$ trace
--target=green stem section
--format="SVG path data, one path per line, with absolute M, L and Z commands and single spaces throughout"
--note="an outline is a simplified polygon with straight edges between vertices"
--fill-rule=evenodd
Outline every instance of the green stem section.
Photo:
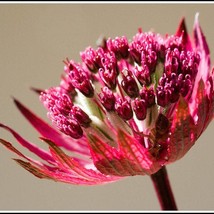
M 175 201 L 170 184 L 168 177 L 167 171 L 165 166 L 163 166 L 159 171 L 151 175 L 151 177 L 156 193 L 162 210 L 177 210 L 177 207 Z

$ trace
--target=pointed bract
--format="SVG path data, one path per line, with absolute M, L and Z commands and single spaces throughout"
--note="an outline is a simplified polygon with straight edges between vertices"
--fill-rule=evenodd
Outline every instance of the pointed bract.
M 182 40 L 184 45 L 187 50 L 192 50 L 192 46 L 190 37 L 187 31 L 186 23 L 185 22 L 185 18 L 183 17 L 180 22 L 176 32 L 175 35 L 179 36 L 177 37 L 182 37 Z

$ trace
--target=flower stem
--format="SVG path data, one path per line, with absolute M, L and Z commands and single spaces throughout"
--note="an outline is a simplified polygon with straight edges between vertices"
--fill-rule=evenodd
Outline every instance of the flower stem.
M 159 171 L 151 175 L 151 177 L 156 193 L 162 210 L 177 210 L 177 207 L 175 201 L 170 184 L 168 177 L 167 171 L 165 166 L 163 166 Z

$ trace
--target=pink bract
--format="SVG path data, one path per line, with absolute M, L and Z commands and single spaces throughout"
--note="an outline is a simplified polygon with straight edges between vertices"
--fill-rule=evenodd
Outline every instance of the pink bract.
M 171 36 L 164 36 L 150 32 L 144 32 L 140 29 L 130 42 L 125 36 L 105 40 L 96 50 L 91 47 L 80 53 L 82 63 L 77 63 L 72 60 L 65 59 L 64 74 L 59 86 L 44 90 L 36 90 L 40 95 L 40 99 L 48 111 L 47 115 L 52 122 L 51 126 L 45 122 L 17 100 L 14 100 L 17 107 L 23 115 L 40 134 L 40 139 L 49 145 L 49 150 L 45 151 L 23 138 L 11 128 L 1 123 L 0 127 L 10 132 L 20 144 L 38 156 L 41 160 L 35 160 L 26 156 L 16 149 L 10 142 L 0 138 L 1 143 L 23 159 L 15 159 L 21 166 L 39 178 L 45 178 L 73 184 L 86 185 L 96 185 L 116 181 L 126 176 L 141 175 L 150 175 L 156 172 L 162 167 L 183 157 L 194 144 L 213 118 L 214 104 L 214 91 L 213 86 L 214 76 L 213 71 L 210 67 L 210 55 L 207 42 L 199 24 L 197 13 L 193 30 L 193 39 L 187 32 L 184 19 L 182 19 L 175 34 Z

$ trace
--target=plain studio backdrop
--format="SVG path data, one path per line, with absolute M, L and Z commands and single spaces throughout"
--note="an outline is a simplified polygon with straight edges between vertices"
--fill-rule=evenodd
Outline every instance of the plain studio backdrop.
M 0 4 L 0 88 L 0 121 L 12 127 L 27 139 L 43 147 L 43 143 L 38 138 L 39 136 L 18 111 L 12 101 L 12 96 L 15 97 L 47 121 L 46 111 L 35 93 L 30 90 L 31 86 L 43 89 L 58 85 L 63 70 L 63 61 L 66 57 L 79 61 L 79 52 L 84 50 L 89 45 L 95 48 L 97 39 L 101 35 L 113 38 L 124 35 L 130 40 L 140 27 L 145 31 L 153 30 L 163 35 L 172 34 L 176 31 L 180 19 L 185 15 L 188 32 L 192 34 L 195 13 L 200 12 L 199 19 L 210 48 L 212 64 L 214 64 L 214 32 L 213 28 L 214 4 L 151 4 L 139 3 L 137 4 Z M 72 211 L 77 210 L 161 210 L 149 176 L 140 176 L 128 177 L 115 183 L 96 186 L 77 186 L 46 180 L 38 179 L 17 165 L 11 158 L 18 157 L 0 145 L 0 210 L 68 210 Z M 213 131 L 214 123 L 211 123 L 186 156 L 175 163 L 167 166 L 168 172 L 179 210 L 214 210 L 214 135 Z M 1 129 L 0 138 L 8 140 L 25 152 L 7 132 Z

